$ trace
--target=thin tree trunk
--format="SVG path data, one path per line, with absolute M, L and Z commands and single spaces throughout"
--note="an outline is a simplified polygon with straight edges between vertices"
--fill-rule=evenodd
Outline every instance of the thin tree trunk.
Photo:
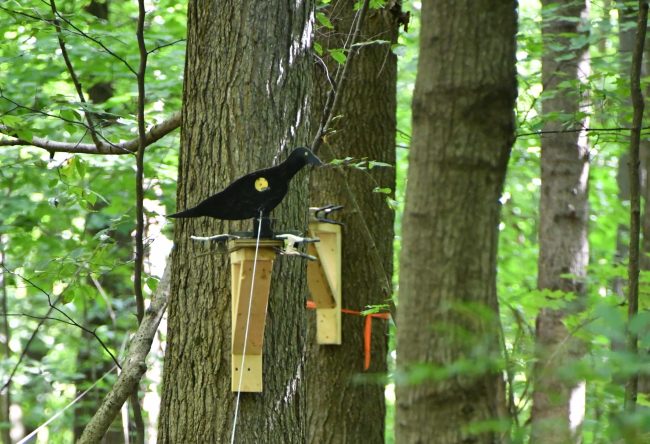
M 395 168 L 391 167 L 375 167 L 367 172 L 351 169 L 340 171 L 321 169 L 314 172 L 310 188 L 311 206 L 317 206 L 331 203 L 344 205 L 339 220 L 345 223 L 342 242 L 342 307 L 361 311 L 369 305 L 385 304 L 385 273 L 391 282 L 394 213 L 386 202 L 387 195 L 372 191 L 378 187 L 393 190 L 395 186 Z M 308 357 L 306 367 L 309 443 L 384 443 L 384 426 L 385 408 L 383 383 L 358 381 L 364 367 L 363 317 L 342 314 L 342 345 L 317 345 L 315 333 L 315 314 L 309 313 Z M 336 121 L 333 134 L 327 137 L 319 153 L 324 161 L 335 158 L 365 158 L 395 165 L 396 59 L 389 46 L 397 41 L 398 10 L 382 9 L 368 11 L 360 40 L 383 40 L 387 43 L 363 47 L 353 59 L 338 107 L 332 112 L 341 118 Z M 318 39 L 327 48 L 342 48 L 355 16 L 354 1 L 340 1 L 326 10 L 334 25 L 334 30 L 324 30 L 324 35 Z M 386 373 L 387 331 L 388 323 L 384 320 L 373 320 L 370 373 Z M 331 86 L 322 65 L 315 65 L 316 86 L 320 101 Z M 368 258 L 371 253 L 381 257 L 382 269 L 376 269 Z M 364 230 L 369 230 L 377 248 L 373 252 L 365 240 Z M 322 105 L 318 102 L 313 108 L 317 120 L 321 119 Z M 361 212 L 356 212 L 346 188 L 353 194 Z M 336 69 L 336 63 L 328 63 L 330 74 Z
M 397 341 L 397 380 L 396 443 L 494 443 L 503 439 L 498 431 L 482 428 L 474 431 L 468 426 L 486 421 L 505 420 L 505 389 L 499 365 L 500 346 L 498 306 L 496 294 L 496 258 L 501 194 L 509 155 L 514 138 L 514 102 L 516 95 L 515 61 L 516 1 L 423 1 L 418 72 L 413 102 L 413 131 L 402 233 Z M 456 374 L 449 366 L 466 368 Z
M 622 80 L 627 79 L 634 43 L 634 25 L 636 17 L 635 10 L 624 2 L 619 0 L 617 4 L 618 20 L 618 39 L 619 43 L 618 50 L 620 67 L 619 72 Z M 629 153 L 622 153 L 619 159 L 619 164 L 617 174 L 618 196 L 621 201 L 630 201 Z M 616 261 L 621 264 L 628 255 L 628 249 L 627 240 L 629 236 L 629 227 L 625 224 L 620 224 L 617 228 Z M 619 116 L 621 127 L 629 126 L 630 122 L 627 116 L 631 104 L 629 100 L 625 100 Z M 625 282 L 623 278 L 616 278 L 613 283 L 614 290 L 621 298 L 625 298 Z M 614 344 L 615 348 L 622 348 L 625 344 Z M 627 133 L 620 136 L 627 137 Z
M 650 271 L 650 180 L 649 176 L 650 170 L 650 142 L 645 138 L 641 138 L 640 143 L 641 179 L 641 192 L 643 197 L 642 201 L 641 226 L 642 231 L 641 242 L 640 266 L 643 271 Z M 650 377 L 644 374 L 639 374 L 639 392 L 650 394 Z M 643 72 L 645 76 L 650 71 L 650 50 L 646 44 L 643 62 Z M 650 86 L 646 85 L 644 92 L 645 97 L 650 96 Z M 619 169 L 624 168 L 626 165 L 619 164 Z M 650 352 L 648 349 L 643 351 L 644 354 Z
M 11 336 L 11 332 L 8 320 L 8 307 L 7 292 L 4 268 L 0 272 L 0 310 L 2 310 L 1 320 L 2 324 L 0 331 L 0 345 L 2 349 L 1 353 L 5 362 L 10 362 L 11 354 L 10 342 Z M 11 404 L 11 391 L 12 385 L 8 384 L 6 388 L 0 393 L 0 423 L 4 423 L 0 431 L 0 441 L 3 444 L 11 444 L 11 436 L 10 438 L 11 426 L 10 410 Z M 4 247 L 4 240 L 0 234 L 0 264 L 4 265 L 5 256 Z
M 632 325 L 638 315 L 639 303 L 639 296 L 641 209 L 640 172 L 640 141 L 644 110 L 644 99 L 641 88 L 641 76 L 648 15 L 648 5 L 647 0 L 639 0 L 638 4 L 639 8 L 635 44 L 632 60 L 630 87 L 633 110 L 633 118 L 630 142 L 630 233 L 628 273 L 628 313 L 627 350 L 629 354 L 636 357 L 639 353 L 638 346 L 639 335 Z M 639 376 L 636 372 L 629 376 L 626 386 L 624 408 L 629 413 L 633 413 L 636 409 L 639 381 Z
M 546 443 L 580 442 L 585 405 L 585 381 L 568 378 L 562 371 L 583 354 L 583 348 L 564 324 L 565 316 L 580 309 L 585 291 L 585 279 L 589 255 L 587 234 L 588 222 L 588 191 L 589 157 L 586 132 L 547 134 L 542 139 L 541 170 L 542 185 L 540 203 L 538 289 L 571 294 L 578 297 L 576 301 L 566 300 L 566 307 L 559 309 L 544 308 L 538 315 L 536 326 L 536 347 L 537 359 L 534 371 L 534 382 L 531 442 Z M 583 24 L 589 15 L 586 1 L 562 0 L 543 0 L 542 33 L 545 46 L 542 63 L 542 79 L 546 96 L 542 104 L 542 114 L 562 113 L 576 116 L 574 126 L 578 128 L 589 126 L 587 118 L 578 116 L 584 101 L 581 85 L 589 74 L 588 44 L 576 50 L 571 44 L 586 32 Z M 557 119 L 546 121 L 544 131 L 564 130 L 566 123 Z M 559 298 L 561 294 L 554 294 L 553 299 Z M 568 82 L 572 87 L 561 87 Z
M 97 350 L 88 333 L 82 332 L 82 339 L 80 347 L 77 353 L 77 371 L 83 375 L 77 385 L 76 395 L 80 394 L 91 384 L 112 367 L 113 363 L 95 358 L 101 351 Z M 75 442 L 80 438 L 88 421 L 96 410 L 105 394 L 94 391 L 89 393 L 74 406 L 73 435 Z M 112 97 L 114 93 L 111 82 L 96 82 L 87 89 L 88 97 L 94 104 L 102 104 Z M 89 320 L 88 315 L 88 305 L 95 305 L 95 301 L 84 302 L 84 324 L 98 326 L 111 324 L 115 331 L 116 324 L 110 319 L 108 310 L 103 312 L 104 316 L 99 316 L 96 309 Z M 84 9 L 88 13 L 99 19 L 109 21 L 110 0 L 100 1 L 92 0 Z M 130 257 L 131 239 L 130 235 L 115 233 L 114 239 L 116 239 L 114 255 L 118 257 L 122 256 L 127 263 Z M 118 418 L 104 436 L 104 442 L 119 443 L 125 442 L 122 426 L 122 418 Z M 119 280 L 107 276 L 98 282 L 111 298 L 124 293 Z M 100 211 L 106 204 L 100 201 L 95 208 L 96 213 L 88 214 L 88 220 L 102 218 Z M 97 228 L 86 229 L 86 235 L 93 236 L 108 226 L 101 227 L 96 224 Z M 94 114 L 93 118 L 98 121 L 100 117 Z M 110 305 L 110 299 L 104 302 Z M 88 282 L 92 287 L 94 282 Z
M 274 156 L 285 157 L 290 148 L 308 143 L 308 118 L 311 69 L 311 4 L 275 0 L 267 2 L 236 0 L 203 4 L 190 1 L 188 8 L 188 33 L 177 201 L 177 208 L 183 209 L 222 189 L 233 180 L 249 171 L 270 165 Z M 230 223 L 202 218 L 176 221 L 167 337 L 158 443 L 212 443 L 229 442 L 232 432 L 236 394 L 231 392 L 230 343 L 230 270 L 228 256 L 220 253 L 212 245 L 191 240 L 189 235 L 207 235 L 250 228 L 250 222 Z M 305 264 L 301 259 L 277 257 L 272 280 L 264 344 L 263 394 L 241 393 L 235 443 L 301 443 L 305 441 L 304 345 L 305 327 Z M 289 195 L 274 213 L 276 232 L 284 229 L 307 230 L 307 202 L 306 173 L 301 173 L 292 181 Z

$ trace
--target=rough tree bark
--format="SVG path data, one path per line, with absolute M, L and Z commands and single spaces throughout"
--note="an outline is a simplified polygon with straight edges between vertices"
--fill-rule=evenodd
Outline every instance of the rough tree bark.
M 177 208 L 183 209 L 218 191 L 234 179 L 250 171 L 270 164 L 275 156 L 283 158 L 293 146 L 308 144 L 308 118 L 311 71 L 310 47 L 312 27 L 310 2 L 233 0 L 204 3 L 190 2 L 188 8 L 188 33 L 177 201 Z M 232 427 L 236 395 L 230 388 L 230 282 L 228 257 L 207 243 L 191 241 L 190 235 L 207 235 L 252 228 L 249 221 L 229 223 L 202 218 L 176 222 L 172 263 L 172 279 L 158 443 L 229 442 Z M 272 279 L 264 346 L 264 391 L 260 394 L 242 393 L 237 429 L 236 442 L 292 443 L 305 441 L 304 351 L 305 321 L 305 264 L 301 259 L 278 257 Z M 304 172 L 292 180 L 290 193 L 274 214 L 277 229 L 307 229 L 306 176 Z
M 378 167 L 366 172 L 351 169 L 336 171 L 321 169 L 314 172 L 310 186 L 310 205 L 317 206 L 332 203 L 344 205 L 339 220 L 344 223 L 342 246 L 342 304 L 345 309 L 362 310 L 367 306 L 385 303 L 384 280 L 391 281 L 394 212 L 388 207 L 385 194 L 371 192 L 376 187 L 395 189 L 395 168 Z M 341 345 L 317 345 L 315 337 L 315 314 L 311 311 L 308 315 L 309 335 L 306 368 L 308 415 L 308 443 L 384 443 L 384 428 L 385 409 L 383 385 L 375 382 L 362 383 L 354 379 L 363 372 L 363 317 L 343 314 Z M 396 59 L 388 43 L 362 47 L 351 63 L 338 108 L 332 111 L 340 117 L 334 125 L 335 132 L 327 137 L 319 152 L 321 159 L 353 157 L 375 160 L 395 165 Z M 378 40 L 396 43 L 399 13 L 397 7 L 392 11 L 386 8 L 368 11 L 359 41 Z M 355 16 L 354 1 L 340 1 L 332 4 L 326 14 L 333 19 L 334 30 L 325 30 L 318 39 L 327 48 L 342 48 Z M 386 373 L 387 320 L 373 320 L 371 373 Z M 316 101 L 322 101 L 330 86 L 322 66 L 317 63 L 315 70 Z M 383 270 L 375 269 L 367 257 L 372 253 L 380 256 Z M 369 229 L 377 249 L 371 252 L 364 231 Z M 321 119 L 322 105 L 316 102 L 313 108 L 316 121 Z M 353 194 L 361 212 L 355 211 L 346 188 Z M 336 62 L 328 65 L 331 74 L 336 68 Z
M 396 443 L 494 443 L 503 439 L 496 430 L 471 431 L 470 424 L 505 418 L 505 391 L 500 369 L 500 349 L 498 307 L 496 292 L 496 259 L 500 206 L 499 202 L 514 134 L 514 102 L 516 97 L 515 42 L 517 23 L 515 1 L 462 0 L 432 1 L 423 1 L 418 71 L 413 102 L 413 128 L 402 235 L 397 340 L 397 370 Z M 464 365 L 465 371 L 450 371 L 450 365 Z
M 589 166 L 587 137 L 585 132 L 546 134 L 542 139 L 541 170 L 542 185 L 540 203 L 538 289 L 574 294 L 579 298 L 562 309 L 543 308 L 537 317 L 536 330 L 537 361 L 534 370 L 534 382 L 531 442 L 548 443 L 566 443 L 572 440 L 579 442 L 585 403 L 585 382 L 561 376 L 561 369 L 582 354 L 580 343 L 572 338 L 564 323 L 566 315 L 579 309 L 585 289 L 586 268 L 589 260 L 587 232 L 588 222 L 588 182 Z M 578 116 L 583 102 L 581 84 L 589 73 L 588 44 L 576 50 L 571 43 L 584 32 L 581 19 L 586 20 L 588 12 L 587 1 L 563 0 L 543 0 L 542 35 L 545 46 L 542 62 L 542 81 L 546 95 L 542 102 L 542 114 L 561 113 L 575 115 L 575 128 L 588 127 L 588 121 Z M 565 129 L 566 123 L 557 119 L 550 119 L 545 123 L 544 130 L 553 131 Z M 569 81 L 571 86 L 563 88 L 560 84 Z M 562 297 L 555 293 L 554 298 Z

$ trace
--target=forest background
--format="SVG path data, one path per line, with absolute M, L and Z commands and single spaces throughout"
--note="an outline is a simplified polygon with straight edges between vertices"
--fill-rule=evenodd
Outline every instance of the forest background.
M 8 1 L 0 4 L 0 133 L 0 282 L 2 362 L 0 366 L 2 442 L 14 442 L 38 429 L 38 442 L 69 442 L 78 438 L 116 380 L 115 365 L 124 361 L 131 337 L 146 313 L 133 296 L 133 274 L 142 274 L 143 301 L 155 296 L 173 243 L 173 225 L 163 216 L 175 211 L 180 139 L 179 131 L 188 27 L 186 5 L 164 0 L 148 2 Z M 470 377 L 480 369 L 496 367 L 504 379 L 504 413 L 488 420 L 459 422 L 465 435 L 509 437 L 512 442 L 550 442 L 535 436 L 535 364 L 542 362 L 554 367 L 562 385 L 582 387 L 582 403 L 571 404 L 574 392 L 551 399 L 565 410 L 550 413 L 564 418 L 574 439 L 584 442 L 647 442 L 650 431 L 648 346 L 647 273 L 639 274 L 640 314 L 628 319 L 628 245 L 630 238 L 630 175 L 628 164 L 633 114 L 630 79 L 634 41 L 639 29 L 637 17 L 645 2 L 585 1 L 544 2 L 521 0 L 517 6 L 516 61 L 518 92 L 515 109 L 516 132 L 501 197 L 496 283 L 499 308 L 498 331 L 501 353 L 497 363 L 475 361 L 469 356 L 439 367 L 419 367 L 405 375 L 396 370 L 396 324 L 375 320 L 375 334 L 388 338 L 386 349 L 375 345 L 371 357 L 388 367 L 365 373 L 360 366 L 350 369 L 355 384 L 379 386 L 386 403 L 376 441 L 395 442 L 396 385 L 408 378 L 409 384 Z M 314 57 L 341 70 L 356 51 L 379 45 L 397 56 L 395 165 L 345 151 L 331 164 L 364 174 L 373 169 L 394 169 L 395 187 L 367 186 L 364 191 L 394 213 L 392 296 L 399 310 L 401 238 L 412 129 L 411 107 L 416 80 L 422 3 L 401 4 L 398 41 L 380 38 L 364 39 L 352 50 L 322 37 L 339 24 L 329 1 L 316 5 Z M 586 147 L 588 214 L 588 262 L 582 271 L 566 270 L 561 279 L 580 282 L 580 288 L 545 289 L 539 278 L 543 139 L 556 134 L 578 134 Z M 163 441 L 158 430 L 167 335 L 164 315 L 146 362 L 148 369 L 139 386 L 140 413 L 125 405 L 111 427 L 113 443 L 129 440 Z M 540 313 L 562 313 L 560 342 L 580 343 L 570 360 L 559 364 L 540 352 Z M 586 54 L 591 67 L 573 78 L 562 78 L 550 87 L 543 77 L 543 59 L 551 57 L 560 66 Z M 645 128 L 641 133 L 641 191 L 646 198 L 650 188 L 645 180 L 649 159 Z M 93 153 L 92 143 L 108 151 L 106 140 L 119 141 L 130 152 L 123 156 Z M 138 138 L 145 136 L 137 111 L 142 108 L 154 144 L 138 152 Z M 393 2 L 370 1 L 352 7 L 353 15 L 367 6 L 371 13 L 395 7 Z M 639 391 L 634 409 L 626 399 L 626 380 L 639 376 Z M 560 96 L 578 98 L 574 109 L 542 109 Z M 561 22 L 568 27 L 555 33 L 556 40 L 543 40 L 543 22 Z M 354 352 L 362 361 L 362 327 L 344 330 L 344 335 L 357 336 Z M 89 388 L 83 399 L 43 428 L 38 428 Z M 640 266 L 648 269 L 649 236 L 643 236 Z M 48 141 L 63 141 L 69 149 L 48 153 Z M 460 13 L 472 14 L 471 2 L 457 2 Z M 142 248 L 134 248 L 138 223 L 142 226 Z M 142 41 L 146 43 L 146 71 L 140 69 Z M 650 229 L 650 217 L 643 211 L 641 222 L 644 233 Z M 490 317 L 468 302 L 462 309 Z M 640 353 L 625 344 L 637 335 Z M 383 311 L 387 307 L 369 304 L 356 308 Z M 145 84 L 146 101 L 138 100 Z M 140 23 L 144 41 L 135 33 Z M 643 92 L 649 82 L 641 78 Z M 138 255 L 144 263 L 138 272 Z

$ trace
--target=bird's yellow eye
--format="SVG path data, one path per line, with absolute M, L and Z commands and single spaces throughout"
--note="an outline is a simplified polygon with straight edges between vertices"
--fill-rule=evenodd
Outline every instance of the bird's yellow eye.
M 255 182 L 255 189 L 260 192 L 261 192 L 265 191 L 269 189 L 268 181 L 263 177 L 259 177 Z

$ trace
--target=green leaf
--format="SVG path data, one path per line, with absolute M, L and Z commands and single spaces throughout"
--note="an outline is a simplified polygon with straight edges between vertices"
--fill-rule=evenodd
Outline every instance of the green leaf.
M 328 29 L 334 29 L 333 25 L 327 16 L 322 12 L 317 12 L 316 14 L 316 18 L 319 23 L 323 26 Z
M 343 159 L 332 159 L 330 162 L 331 165 L 339 165 L 348 164 L 354 158 L 350 157 L 347 157 Z
M 146 280 L 146 284 L 149 289 L 150 289 L 152 293 L 156 291 L 159 281 L 159 279 L 154 277 L 148 277 Z
M 392 191 L 392 189 L 390 188 L 385 187 L 383 188 L 379 187 L 375 187 L 373 190 L 374 193 L 390 194 Z
M 323 54 L 323 49 L 322 45 L 317 42 L 314 42 L 314 51 L 320 56 L 324 55 Z
M 17 116 L 5 115 L 1 117 L 0 118 L 0 122 L 5 125 L 9 127 L 19 126 L 22 122 L 22 119 Z
M 340 64 L 344 64 L 346 62 L 347 58 L 345 54 L 342 49 L 330 49 L 329 52 L 331 56 L 336 62 Z
M 75 114 L 73 110 L 67 109 L 62 109 L 59 114 L 61 118 L 66 120 L 69 121 L 76 121 L 77 119 Z
M 97 200 L 97 195 L 90 190 L 86 189 L 83 194 L 83 198 L 91 207 L 94 206 Z
M 86 172 L 86 167 L 85 162 L 84 160 L 78 157 L 73 158 L 75 159 L 74 165 L 76 170 L 79 175 L 80 179 L 84 177 Z
M 368 163 L 368 167 L 369 169 L 373 169 L 375 167 L 392 167 L 394 166 L 388 163 L 378 161 L 370 160 Z
M 18 138 L 28 141 L 31 141 L 33 137 L 33 132 L 29 129 L 25 127 L 17 127 L 14 129 Z

